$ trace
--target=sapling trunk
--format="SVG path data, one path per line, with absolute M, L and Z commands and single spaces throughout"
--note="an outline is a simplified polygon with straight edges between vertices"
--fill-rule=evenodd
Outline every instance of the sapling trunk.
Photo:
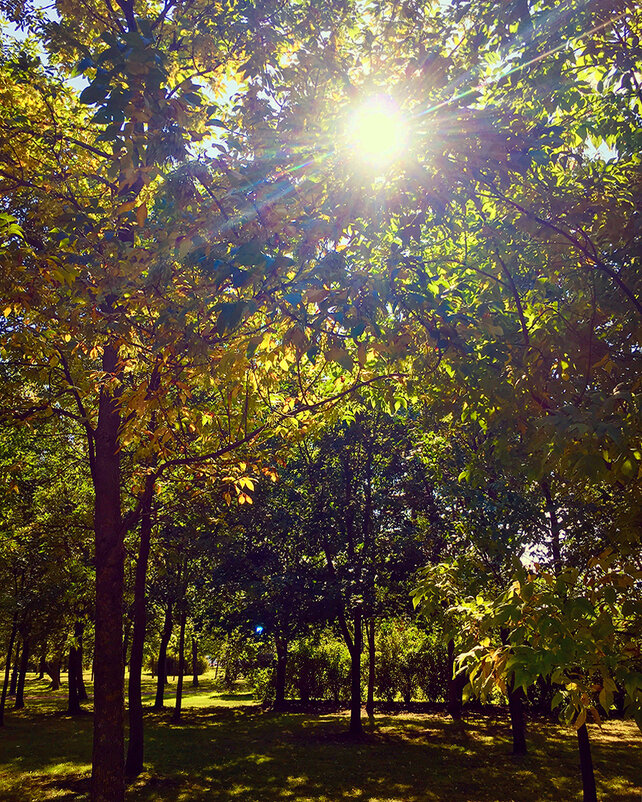
M 162 710 L 164 706 L 164 689 L 166 682 L 166 663 L 167 649 L 172 632 L 173 627 L 172 608 L 172 604 L 168 602 L 163 630 L 161 636 L 161 640 L 157 665 L 157 685 L 156 696 L 154 706 L 154 710 Z
M 362 642 L 361 621 L 361 613 L 358 609 L 354 615 L 354 628 L 353 647 L 350 651 L 351 661 L 351 668 L 350 672 L 351 678 L 350 721 L 349 733 L 353 736 L 361 736 L 363 732 L 361 717 L 361 646 Z
M 78 671 L 77 667 L 78 651 L 76 645 L 70 646 L 68 664 L 68 708 L 67 712 L 71 715 L 76 715 L 81 713 L 81 709 L 78 691 Z
M 285 707 L 285 693 L 288 647 L 287 640 L 281 636 L 276 635 L 275 640 L 277 658 L 275 684 L 275 696 L 274 709 L 281 712 Z
M 371 617 L 369 623 L 366 627 L 368 650 L 368 682 L 367 693 L 366 712 L 371 720 L 374 715 L 374 701 L 375 669 L 376 648 L 375 639 L 375 628 L 374 617 Z
M 24 708 L 24 691 L 30 653 L 30 642 L 28 637 L 25 637 L 23 641 L 23 646 L 20 663 L 16 693 L 16 697 L 14 706 L 16 710 Z
M 585 722 L 577 731 L 579 753 L 580 759 L 580 768 L 582 781 L 583 795 L 583 802 L 597 802 L 597 794 L 588 732 Z
M 87 701 L 88 697 L 84 681 L 83 670 L 83 665 L 84 649 L 83 645 L 84 625 L 83 621 L 77 621 L 75 625 L 75 637 L 77 645 L 78 654 L 76 663 L 77 669 L 77 676 L 76 680 L 77 684 L 78 696 L 80 702 Z
M 514 680 L 511 678 L 508 689 L 509 710 L 511 722 L 513 747 L 513 755 L 522 755 L 527 753 L 526 732 L 526 727 L 523 702 L 524 698 L 524 693 L 521 687 L 514 688 Z
M 16 696 L 18 676 L 21 652 L 24 647 L 22 643 L 18 642 L 11 673 L 11 679 L 9 692 L 9 696 L 13 698 Z
M 17 628 L 14 615 L 14 619 L 10 635 L 6 658 L 4 679 L 2 693 L 0 700 L 0 726 L 4 726 L 4 713 L 9 685 L 11 665 L 14 644 L 17 632 Z
M 198 642 L 196 637 L 192 636 L 191 642 L 192 646 L 192 687 L 199 687 L 198 668 Z
M 448 661 L 448 694 L 447 711 L 455 721 L 462 718 L 463 697 L 463 689 L 466 683 L 466 677 L 461 675 L 453 676 L 455 668 L 455 645 L 454 640 L 450 639 L 447 647 Z
M 125 766 L 125 771 L 128 776 L 138 776 L 143 769 L 144 763 L 144 738 L 142 692 L 142 673 L 146 624 L 146 579 L 151 539 L 152 523 L 152 488 L 148 487 L 145 499 L 145 504 L 141 517 L 139 552 L 136 567 L 133 612 L 133 624 L 128 691 L 129 738 Z M 148 482 L 154 482 L 150 478 Z
M 184 608 L 181 613 L 180 620 L 178 668 L 178 672 L 175 707 L 172 717 L 172 721 L 176 723 L 180 722 L 182 702 L 183 679 L 185 664 L 184 646 L 186 621 L 186 611 Z

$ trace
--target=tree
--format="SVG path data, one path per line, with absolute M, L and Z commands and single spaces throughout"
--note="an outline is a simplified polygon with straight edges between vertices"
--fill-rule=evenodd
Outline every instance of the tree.
M 509 587 L 486 607 L 485 614 L 479 617 L 481 642 L 458 659 L 471 668 L 470 679 L 473 690 L 484 697 L 495 684 L 505 691 L 508 683 L 525 690 L 540 677 L 548 678 L 558 690 L 552 701 L 552 708 L 559 708 L 561 719 L 577 730 L 584 801 L 591 802 L 597 798 L 586 722 L 589 715 L 599 724 L 602 715 L 608 715 L 617 689 L 621 688 L 625 696 L 626 709 L 642 729 L 642 677 L 638 645 L 641 606 L 638 584 L 640 572 L 635 560 L 623 560 L 610 550 L 590 560 L 583 571 L 569 568 L 557 574 L 548 571 L 520 572 Z M 508 631 L 506 642 L 499 645 L 490 632 L 499 625 Z
M 295 637 L 301 636 L 313 625 L 325 621 L 327 617 L 324 589 L 324 562 L 311 546 L 303 531 L 299 492 L 300 476 L 296 470 L 275 470 L 265 467 L 265 474 L 254 484 L 254 480 L 248 480 L 252 503 L 230 509 L 221 515 L 210 545 L 212 564 L 211 574 L 202 590 L 213 603 L 209 611 L 205 608 L 201 614 L 211 617 L 229 630 L 241 626 L 246 632 L 257 631 L 264 638 L 272 638 L 276 655 L 276 666 L 274 676 L 274 710 L 284 710 L 289 645 Z
M 122 799 L 122 606 L 124 535 L 150 506 L 156 478 L 171 467 L 208 461 L 248 443 L 266 428 L 268 419 L 290 414 L 295 407 L 291 389 L 278 386 L 278 366 L 297 367 L 306 341 L 288 321 L 286 296 L 296 289 L 309 263 L 293 271 L 277 235 L 284 216 L 296 221 L 302 214 L 302 200 L 247 151 L 241 155 L 232 148 L 215 160 L 189 160 L 215 118 L 206 92 L 218 97 L 223 74 L 247 61 L 249 52 L 258 66 L 275 58 L 287 33 L 307 9 L 285 6 L 261 9 L 260 14 L 242 4 L 215 17 L 190 3 L 151 9 L 149 18 L 139 16 L 132 2 L 107 3 L 97 17 L 82 4 L 64 7 L 57 22 L 27 17 L 60 73 L 85 72 L 91 80 L 77 100 L 51 69 L 42 67 L 32 52 L 10 53 L 3 66 L 15 104 L 3 122 L 5 139 L 20 149 L 16 169 L 3 171 L 2 188 L 22 229 L 32 232 L 27 240 L 13 234 L 5 256 L 16 268 L 2 279 L 11 336 L 5 351 L 16 392 L 8 413 L 23 420 L 41 414 L 71 417 L 84 434 L 95 499 L 96 653 L 93 798 Z M 123 500 L 122 474 L 125 449 L 131 455 L 134 493 Z M 315 339 L 333 354 L 325 339 L 319 322 Z M 248 107 L 255 101 L 258 81 L 245 96 Z M 198 390 L 198 408 L 187 400 Z M 194 76 L 208 84 L 201 93 Z M 331 357 L 345 361 L 345 348 Z M 306 380 L 306 405 L 313 389 Z M 268 207 L 277 210 L 267 226 Z M 266 415 L 254 416 L 262 403 Z
M 0 458 L 4 479 L 0 492 L 0 527 L 3 543 L 2 577 L 4 622 L 11 621 L 19 644 L 13 664 L 15 674 L 15 708 L 24 706 L 24 682 L 29 659 L 39 646 L 46 651 L 46 640 L 55 637 L 59 642 L 60 660 L 73 620 L 87 613 L 92 576 L 88 558 L 87 483 L 81 460 L 77 459 L 75 442 L 67 426 L 57 426 L 55 421 L 32 428 L 4 427 L 0 444 Z M 59 682 L 59 667 L 52 668 L 54 681 Z
M 308 441 L 303 445 L 301 470 L 305 483 L 305 525 L 308 537 L 325 558 L 328 575 L 328 596 L 351 658 L 351 708 L 350 733 L 357 736 L 361 734 L 361 658 L 364 621 L 369 625 L 369 652 L 371 671 L 369 679 L 369 707 L 371 713 L 374 687 L 375 639 L 375 620 L 407 598 L 405 594 L 407 578 L 425 558 L 416 519 L 417 515 L 429 506 L 431 500 L 421 482 L 421 466 L 413 451 L 412 435 L 406 427 L 411 422 L 396 419 L 377 410 L 367 411 L 361 407 L 348 413 L 346 420 L 329 427 L 316 442 Z

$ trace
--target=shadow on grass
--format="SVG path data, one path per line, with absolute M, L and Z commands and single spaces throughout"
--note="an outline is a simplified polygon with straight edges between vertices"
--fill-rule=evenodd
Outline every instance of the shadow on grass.
M 510 802 L 553 802 L 581 799 L 575 733 L 549 723 L 532 723 L 529 733 L 529 754 L 518 760 L 510 755 L 510 730 L 507 722 L 477 715 L 455 723 L 444 715 L 379 715 L 371 728 L 364 716 L 365 736 L 357 742 L 347 736 L 347 716 L 265 712 L 256 706 L 187 708 L 179 725 L 170 724 L 171 710 L 160 712 L 146 711 L 146 772 L 128 785 L 127 800 L 182 802 L 186 800 L 212 800 L 220 802 L 337 802 L 356 799 L 362 802 Z M 12 715 L 0 741 L 0 800 L 88 799 L 88 781 L 91 746 L 91 716 L 73 718 L 60 714 Z M 590 727 L 600 799 L 616 802 L 639 802 L 642 779 L 641 742 L 633 725 L 611 722 L 601 735 L 596 727 Z
M 346 799 L 416 802 L 432 800 L 496 802 L 509 801 L 571 800 L 580 798 L 574 735 L 553 725 L 538 725 L 531 734 L 531 754 L 516 760 L 510 753 L 510 732 L 505 722 L 491 722 L 479 717 L 460 724 L 438 716 L 379 717 L 375 729 L 356 742 L 346 735 L 347 717 L 334 715 L 314 719 L 304 715 L 263 713 L 257 710 L 230 709 L 190 711 L 179 726 L 167 730 L 159 725 L 148 727 L 147 774 L 137 783 L 135 799 L 150 800 L 200 799 L 251 802 L 278 802 L 285 799 L 336 802 Z M 608 762 L 604 762 L 603 799 L 635 800 L 633 778 L 637 759 L 623 742 L 608 746 Z M 184 745 L 188 741 L 190 756 L 185 755 Z

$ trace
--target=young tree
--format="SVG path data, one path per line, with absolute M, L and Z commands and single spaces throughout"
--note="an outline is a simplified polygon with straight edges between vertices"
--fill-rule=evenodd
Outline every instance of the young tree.
M 361 735 L 361 658 L 364 621 L 369 624 L 370 666 L 374 665 L 374 643 L 375 621 L 394 607 L 405 606 L 407 578 L 425 558 L 416 515 L 430 507 L 430 495 L 415 475 L 421 476 L 421 467 L 412 438 L 410 421 L 395 418 L 377 410 L 369 411 L 360 408 L 347 419 L 327 428 L 316 442 L 307 440 L 302 451 L 301 473 L 305 483 L 305 525 L 308 537 L 325 558 L 328 575 L 328 597 L 351 657 L 351 735 Z M 369 678 L 369 686 L 373 689 L 375 680 L 373 672 Z

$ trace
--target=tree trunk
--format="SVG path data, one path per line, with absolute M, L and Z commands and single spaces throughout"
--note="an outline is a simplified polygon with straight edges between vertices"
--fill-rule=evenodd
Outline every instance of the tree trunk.
M 9 693 L 9 697 L 15 698 L 17 689 L 18 674 L 19 668 L 21 651 L 24 649 L 23 644 L 19 641 L 16 647 L 16 651 L 11 673 L 11 677 Z
M 83 670 L 83 646 L 84 622 L 79 620 L 75 625 L 75 631 L 76 647 L 78 651 L 77 662 L 77 684 L 78 698 L 80 702 L 87 701 L 88 697 L 84 681 Z
M 152 504 L 153 478 L 148 478 L 145 497 L 145 504 L 141 518 L 139 552 L 136 568 L 133 611 L 133 624 L 128 691 L 129 703 L 129 737 L 125 771 L 128 776 L 138 776 L 143 769 L 144 761 L 144 739 L 142 693 L 141 685 L 146 627 L 146 579 L 150 548 L 152 525 Z
M 512 732 L 513 750 L 513 755 L 522 755 L 527 753 L 526 732 L 526 727 L 523 700 L 524 698 L 524 693 L 521 687 L 514 688 L 514 681 L 512 676 L 508 686 L 509 708 Z
M 3 685 L 2 694 L 0 701 L 0 726 L 4 726 L 4 713 L 9 684 L 11 666 L 14 642 L 17 634 L 17 628 L 15 619 L 15 615 L 14 618 L 10 635 L 6 658 L 5 669 L 5 673 Z
M 285 695 L 286 675 L 288 652 L 288 643 L 286 638 L 275 634 L 275 641 L 277 657 L 275 685 L 275 695 L 274 710 L 282 712 L 285 708 Z
M 585 723 L 577 731 L 583 794 L 583 802 L 597 802 L 597 795 L 588 731 Z
M 58 656 L 51 661 L 50 661 L 45 664 L 45 670 L 51 679 L 51 690 L 58 690 L 61 684 L 60 677 L 62 661 L 62 656 Z
M 191 640 L 192 646 L 192 687 L 199 687 L 198 668 L 198 641 L 193 635 Z
M 549 525 L 551 537 L 551 550 L 553 561 L 553 568 L 556 575 L 560 573 L 562 567 L 561 556 L 561 528 L 557 513 L 557 508 L 551 494 L 549 485 L 547 481 L 543 480 L 540 485 L 544 495 L 546 504 L 546 510 L 549 516 Z
M 117 392 L 108 385 L 109 377 L 117 377 L 120 372 L 118 350 L 108 343 L 103 350 L 102 368 L 107 378 L 100 392 L 98 420 L 94 436 L 94 454 L 92 477 L 95 493 L 94 521 L 95 533 L 95 584 L 94 721 L 91 796 L 92 802 L 121 802 L 124 798 L 124 711 L 123 634 L 124 534 L 121 516 L 119 429 L 121 424 Z
M 164 625 L 161 640 L 157 665 L 157 688 L 155 701 L 153 710 L 162 710 L 164 706 L 164 689 L 166 682 L 166 662 L 167 648 L 172 632 L 173 627 L 172 610 L 172 605 L 170 601 L 167 606 Z
M 186 618 L 187 614 L 184 608 L 181 613 L 180 620 L 179 649 L 178 672 L 175 707 L 172 717 L 172 723 L 179 723 L 181 714 L 183 682 L 185 663 L 184 646 L 185 636 Z
M 42 648 L 39 660 L 38 669 L 38 679 L 40 680 L 44 679 L 45 674 L 46 654 L 46 643 Z
M 463 703 L 462 699 L 463 689 L 466 683 L 466 679 L 465 675 L 453 676 L 455 665 L 455 645 L 454 640 L 450 639 L 448 643 L 448 668 L 449 674 L 447 712 L 453 719 L 458 720 L 462 718 L 462 709 Z
M 17 684 L 15 704 L 14 705 L 15 709 L 20 709 L 24 708 L 24 691 L 30 653 L 29 645 L 30 647 L 29 637 L 25 636 L 23 639 L 23 646 Z
M 372 616 L 366 628 L 369 664 L 368 665 L 368 680 L 366 710 L 370 720 L 374 715 L 374 697 L 375 675 L 375 660 L 376 656 L 375 633 L 375 629 L 374 616 Z
M 77 715 L 82 712 L 81 705 L 82 660 L 82 642 L 83 626 L 82 622 L 77 620 L 74 625 L 74 631 L 73 644 L 70 648 L 69 654 L 68 673 L 68 713 L 71 715 Z M 82 686 L 84 691 L 84 682 Z
M 351 660 L 351 688 L 350 711 L 350 722 L 349 733 L 353 736 L 361 736 L 363 732 L 361 717 L 361 647 L 362 643 L 361 622 L 361 613 L 358 609 L 354 615 L 354 630 L 353 647 L 350 652 Z

